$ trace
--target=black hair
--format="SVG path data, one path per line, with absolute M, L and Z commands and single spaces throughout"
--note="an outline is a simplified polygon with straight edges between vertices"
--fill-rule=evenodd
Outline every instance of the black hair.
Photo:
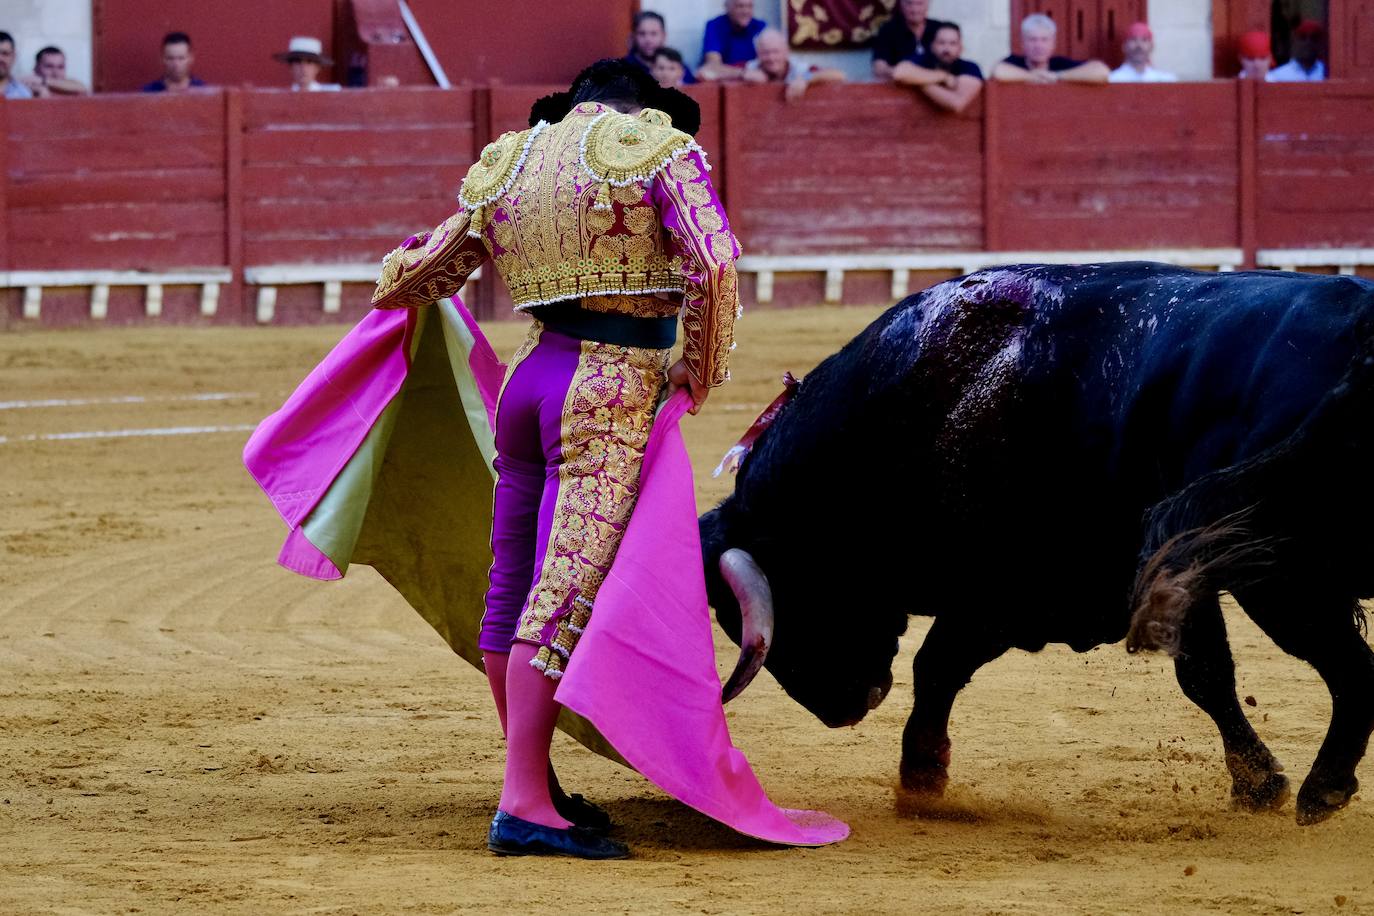
M 174 31 L 166 34 L 162 43 L 163 47 L 173 44 L 186 44 L 189 49 L 192 45 L 191 39 L 187 33 L 178 31 Z
M 936 36 L 940 31 L 946 29 L 953 29 L 956 33 L 962 37 L 961 29 L 959 25 L 953 22 L 945 21 L 946 22 L 941 22 L 935 32 Z
M 556 123 L 564 118 L 575 105 L 584 102 L 597 102 L 659 109 L 670 116 L 674 127 L 692 135 L 700 129 L 701 117 L 699 105 L 689 96 L 676 89 L 662 89 L 643 66 L 620 59 L 602 59 L 583 70 L 574 80 L 569 90 L 542 97 L 531 108 L 529 122 L 532 127 L 541 120 Z
M 633 19 L 633 26 L 636 30 L 645 20 L 652 19 L 657 20 L 662 28 L 666 31 L 666 21 L 662 15 L 653 11 L 645 10 L 635 15 Z
M 620 59 L 607 58 L 600 60 L 586 68 L 575 78 L 569 91 L 572 105 L 590 101 L 610 104 L 615 103 L 644 107 L 651 104 L 651 100 L 659 87 L 647 70 L 638 64 Z
M 47 46 L 38 51 L 35 57 L 35 67 L 41 64 L 43 58 L 48 55 L 52 54 L 56 54 L 65 56 L 64 52 L 59 48 L 54 46 Z
M 4 31 L 0 31 L 0 44 L 8 42 L 12 46 L 16 46 L 15 40 L 11 34 Z
M 552 93 L 537 100 L 531 108 L 529 115 L 529 126 L 533 127 L 541 121 L 556 123 L 562 120 L 572 108 L 571 95 L 568 91 Z
M 671 61 L 685 67 L 685 62 L 680 52 L 673 48 L 665 46 L 658 49 L 653 56 L 655 60 L 660 56 L 668 58 Z

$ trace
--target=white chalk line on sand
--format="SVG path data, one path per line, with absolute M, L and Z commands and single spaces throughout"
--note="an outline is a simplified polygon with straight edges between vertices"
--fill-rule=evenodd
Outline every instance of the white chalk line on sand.
M 0 401 L 0 410 L 10 410 L 61 407 L 179 402 L 204 402 L 259 398 L 257 393 L 214 392 L 184 395 L 156 395 L 150 396 L 134 395 L 93 398 L 51 399 Z
M 217 426 L 191 426 L 160 428 L 84 431 L 60 433 L 32 434 L 10 437 L 0 436 L 0 445 L 23 442 L 60 441 L 79 441 L 86 440 L 194 435 L 253 431 L 256 427 L 255 423 Z

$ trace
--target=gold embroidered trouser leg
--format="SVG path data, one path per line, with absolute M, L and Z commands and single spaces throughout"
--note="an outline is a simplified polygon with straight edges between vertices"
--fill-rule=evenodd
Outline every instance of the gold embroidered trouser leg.
M 665 381 L 670 352 L 577 340 L 545 330 L 533 351 L 525 359 L 520 376 L 514 376 L 506 393 L 512 403 L 521 398 L 531 404 L 530 411 L 545 415 L 541 426 L 547 478 L 540 504 L 535 578 L 520 615 L 514 639 L 541 647 L 531 664 L 557 680 L 590 618 L 597 592 L 614 559 L 637 498 L 642 462 L 659 396 Z M 544 396 L 532 399 L 523 389 L 537 383 Z M 498 420 L 498 449 L 500 442 L 503 415 Z M 554 416 L 550 409 L 561 402 L 561 412 Z

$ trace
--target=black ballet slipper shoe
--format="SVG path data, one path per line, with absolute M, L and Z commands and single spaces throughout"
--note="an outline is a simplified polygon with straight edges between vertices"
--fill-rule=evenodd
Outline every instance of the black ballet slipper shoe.
M 548 856 L 564 856 L 595 860 L 628 858 L 630 852 L 625 845 L 575 826 L 565 829 L 552 828 L 524 820 L 499 810 L 491 822 L 487 847 L 494 853 L 501 856 L 543 855 Z
M 610 816 L 603 808 L 587 800 L 580 794 L 565 795 L 560 792 L 553 796 L 553 805 L 558 814 L 578 827 L 593 834 L 602 835 L 608 834 L 613 826 Z

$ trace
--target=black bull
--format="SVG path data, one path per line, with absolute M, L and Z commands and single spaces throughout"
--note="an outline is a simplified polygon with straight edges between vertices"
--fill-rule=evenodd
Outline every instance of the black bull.
M 906 791 L 939 793 L 945 786 L 949 761 L 948 717 L 956 695 L 978 668 L 1014 648 L 1035 652 L 1054 641 L 1081 651 L 1127 638 L 1128 647 L 1169 650 L 1182 691 L 1217 722 L 1237 802 L 1255 808 L 1281 805 L 1289 791 L 1280 766 L 1242 714 L 1218 594 L 1226 590 L 1279 647 L 1315 667 L 1334 697 L 1330 729 L 1296 801 L 1299 823 L 1318 821 L 1348 803 L 1374 721 L 1374 665 L 1358 600 L 1374 593 L 1374 284 L 1352 278 L 1270 273 L 1207 274 L 1146 263 L 989 269 L 904 299 L 808 376 L 744 461 L 733 494 L 700 520 L 710 597 L 722 627 L 744 648 L 729 694 L 738 693 L 761 659 L 789 695 L 831 726 L 853 724 L 881 701 L 891 685 L 891 664 L 910 613 L 935 617 L 914 664 L 915 704 L 903 734 L 900 774 Z

